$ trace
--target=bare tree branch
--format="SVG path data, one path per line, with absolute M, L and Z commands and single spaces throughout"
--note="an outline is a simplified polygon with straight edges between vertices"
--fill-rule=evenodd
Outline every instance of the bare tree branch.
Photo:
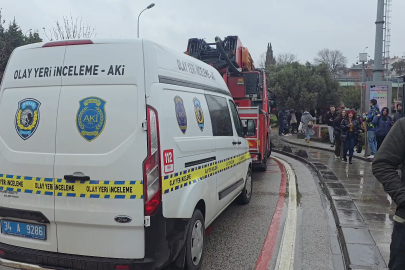
M 315 65 L 326 64 L 334 77 L 336 77 L 336 74 L 341 70 L 345 68 L 347 63 L 347 59 L 340 50 L 330 50 L 326 48 L 319 51 L 316 58 L 314 60 Z
M 284 65 L 289 64 L 294 62 L 298 62 L 297 56 L 293 54 L 289 53 L 281 53 L 277 55 L 276 64 L 279 65 Z
M 82 17 L 78 17 L 74 19 L 70 13 L 70 17 L 63 17 L 62 24 L 57 20 L 54 25 L 49 31 L 49 35 L 46 33 L 45 28 L 43 28 L 45 36 L 51 41 L 56 40 L 74 39 L 87 38 L 91 38 L 96 36 L 95 31 L 95 27 L 93 28 L 88 25 L 84 25 L 83 22 Z
M 265 68 L 266 66 L 266 54 L 265 52 L 261 54 L 259 59 L 258 62 L 258 68 Z

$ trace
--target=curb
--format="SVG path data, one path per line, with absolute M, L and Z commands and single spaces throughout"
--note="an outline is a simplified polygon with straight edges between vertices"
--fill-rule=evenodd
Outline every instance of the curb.
M 336 206 L 336 201 L 333 196 L 325 178 L 336 178 L 339 184 L 341 182 L 332 171 L 328 169 L 325 165 L 321 163 L 317 166 L 312 162 L 295 154 L 287 152 L 273 148 L 273 152 L 280 154 L 290 157 L 310 166 L 317 174 L 320 180 L 321 186 L 330 203 L 336 226 L 338 233 L 338 240 L 341 247 L 344 260 L 346 270 L 359 269 L 386 269 L 384 260 L 382 257 L 380 252 L 376 246 L 374 239 L 372 237 L 366 224 L 357 226 L 349 225 L 342 224 L 338 214 L 338 209 Z M 345 229 L 357 229 L 366 230 L 370 235 L 371 240 L 373 244 L 368 246 L 374 246 L 378 251 L 375 255 L 374 262 L 382 262 L 385 267 L 382 267 L 371 263 L 367 266 L 362 265 L 362 266 L 351 263 L 351 259 L 349 252 L 349 243 L 347 241 L 351 239 L 345 239 Z M 356 254 L 357 260 L 364 261 L 369 261 L 368 257 L 362 260 L 360 254 Z M 326 167 L 322 169 L 317 167 Z M 361 214 L 356 210 L 359 215 Z M 281 140 L 285 142 L 287 141 Z M 350 245 L 355 246 L 351 244 Z
M 278 138 L 282 141 L 286 143 L 290 143 L 291 144 L 308 148 L 311 148 L 326 151 L 335 153 L 334 152 L 334 150 L 320 147 L 316 146 L 312 146 L 307 144 L 303 144 L 295 142 L 291 142 L 282 138 Z M 372 160 L 368 159 L 367 158 L 355 155 L 353 155 L 353 159 L 354 158 L 369 162 L 372 162 Z

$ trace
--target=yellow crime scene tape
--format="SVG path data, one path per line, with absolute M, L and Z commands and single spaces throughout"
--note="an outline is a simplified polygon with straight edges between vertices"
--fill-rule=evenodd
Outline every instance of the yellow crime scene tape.
M 0 174 L 0 192 L 4 193 L 15 194 L 21 193 L 65 197 L 95 198 L 110 199 L 143 199 L 143 181 L 138 180 L 134 181 L 98 181 L 94 180 L 88 181 L 72 181 L 61 179 L 34 177 L 11 175 Z M 187 186 L 229 169 L 251 158 L 249 151 L 240 155 L 198 166 L 179 172 L 170 174 L 163 177 L 163 188 L 162 192 L 165 194 Z
M 0 174 L 0 191 L 14 193 L 23 193 L 43 195 L 65 197 L 97 198 L 112 199 L 143 199 L 143 185 L 142 181 L 70 181 L 63 179 L 58 179 L 34 177 L 7 175 Z
M 169 175 L 163 176 L 163 188 L 162 192 L 165 194 L 196 183 L 214 175 L 222 172 L 240 164 L 241 163 L 251 158 L 249 151 L 244 153 L 233 157 L 231 157 L 223 160 L 211 162 L 211 163 L 198 166 L 177 173 L 173 173 Z

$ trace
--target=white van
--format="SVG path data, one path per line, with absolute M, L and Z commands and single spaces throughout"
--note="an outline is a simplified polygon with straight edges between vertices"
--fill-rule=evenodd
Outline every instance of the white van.
M 140 40 L 74 40 L 32 44 L 18 48 L 12 54 L 2 81 L 0 103 L 0 264 L 18 267 L 26 264 L 48 269 L 161 269 L 171 264 L 180 269 L 200 269 L 204 256 L 205 228 L 237 197 L 243 205 L 249 203 L 252 193 L 251 160 L 244 134 L 256 132 L 254 126 L 249 130 L 243 130 L 236 108 L 226 84 L 214 68 L 182 53 L 178 53 L 149 41 Z

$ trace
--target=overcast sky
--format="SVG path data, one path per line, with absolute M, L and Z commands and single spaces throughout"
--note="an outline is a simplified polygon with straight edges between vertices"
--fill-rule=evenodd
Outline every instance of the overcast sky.
M 184 53 L 189 38 L 204 38 L 209 42 L 213 42 L 216 36 L 238 35 L 244 46 L 248 48 L 256 63 L 262 53 L 266 51 L 267 43 L 271 42 L 275 53 L 294 53 L 301 62 L 308 61 L 312 62 L 318 50 L 325 48 L 341 50 L 348 59 L 348 66 L 355 62 L 359 52 L 368 47 L 367 51 L 374 60 L 375 27 L 377 0 L 250 0 L 241 2 L 226 0 L 121 0 L 2 0 L 1 6 L 3 15 L 7 22 L 14 17 L 23 30 L 38 29 L 42 38 L 47 40 L 42 31 L 43 27 L 49 28 L 54 25 L 55 21 L 71 13 L 73 17 L 82 16 L 86 24 L 96 27 L 97 38 L 136 38 L 137 17 L 140 11 L 153 1 L 157 5 L 141 15 L 140 36 L 180 51 Z M 405 41 L 403 17 L 402 12 L 405 8 L 405 0 L 393 0 L 393 6 L 391 32 L 391 55 L 403 56 L 405 52 Z

